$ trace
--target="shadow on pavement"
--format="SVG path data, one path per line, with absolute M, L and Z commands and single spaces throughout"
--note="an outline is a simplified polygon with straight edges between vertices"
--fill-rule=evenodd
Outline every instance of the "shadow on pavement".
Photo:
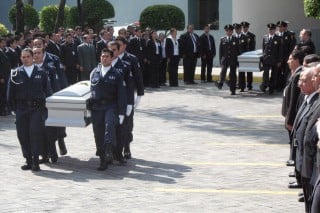
M 176 183 L 176 179 L 184 178 L 184 173 L 191 172 L 192 167 L 177 164 L 163 163 L 134 158 L 128 161 L 126 165 L 121 165 L 116 162 L 114 164 L 110 165 L 108 169 L 104 171 L 97 171 L 96 169 L 99 164 L 99 158 L 91 158 L 87 161 L 81 160 L 77 158 L 74 158 L 67 156 L 59 158 L 58 163 L 52 164 L 41 165 L 41 172 L 34 173 L 36 175 L 47 178 L 66 180 L 71 180 L 75 182 L 87 182 L 94 179 L 121 180 L 125 178 L 129 178 L 149 182 L 156 182 L 168 184 L 172 184 Z M 51 168 L 48 171 L 46 167 Z

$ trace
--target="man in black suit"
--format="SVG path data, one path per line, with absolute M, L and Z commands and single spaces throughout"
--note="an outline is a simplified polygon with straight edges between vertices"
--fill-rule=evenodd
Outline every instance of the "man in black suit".
M 101 40 L 96 43 L 96 53 L 97 61 L 100 62 L 100 58 L 102 50 L 102 49 L 107 48 L 108 48 L 108 41 L 109 43 L 112 39 L 112 35 L 107 30 L 103 29 L 102 31 L 101 29 L 100 36 Z
M 245 37 L 246 42 L 245 42 L 247 46 L 241 52 L 254 51 L 256 47 L 256 35 L 249 31 L 249 29 L 250 23 L 244 21 L 242 22 L 241 23 L 242 29 L 242 33 Z M 245 89 L 246 86 L 248 89 L 248 90 L 252 90 L 253 73 L 251 72 L 239 72 L 239 79 L 238 83 L 239 87 Z M 246 83 L 245 74 L 246 76 L 247 74 L 247 86 Z
M 262 46 L 263 52 L 263 60 L 262 58 L 264 72 L 263 73 L 263 81 L 261 85 L 260 86 L 261 91 L 265 92 L 267 87 L 269 87 L 269 94 L 273 94 L 278 76 L 277 73 L 278 68 L 281 66 L 282 52 L 281 41 L 280 37 L 275 34 L 276 25 L 272 23 L 271 23 L 267 25 L 268 29 L 268 34 L 264 35 L 263 40 Z M 271 76 L 269 80 L 269 72 L 271 68 Z
M 0 82 L 0 115 L 4 116 L 9 114 L 8 103 L 7 105 L 6 97 L 8 81 L 10 75 L 11 65 L 10 67 L 10 62 L 7 57 L 4 51 L 6 51 L 4 49 L 6 45 L 6 38 L 2 37 L 0 37 Z
M 7 47 L 5 53 L 10 63 L 11 67 L 11 69 L 17 68 L 19 65 L 19 56 L 17 52 L 16 51 L 17 44 L 15 39 L 13 38 L 9 38 L 7 41 Z
M 183 59 L 184 77 L 184 82 L 187 84 L 197 84 L 194 80 L 195 71 L 196 67 L 197 59 L 199 56 L 200 47 L 199 42 L 199 36 L 193 32 L 194 28 L 195 27 L 191 24 L 190 23 L 187 27 L 187 32 L 181 35 L 180 38 L 180 48 Z
M 240 54 L 239 45 L 237 38 L 233 36 L 233 34 L 234 26 L 229 24 L 224 27 L 226 35 L 226 36 L 221 38 L 219 48 L 219 56 L 221 67 L 220 78 L 219 82 L 217 86 L 221 90 L 226 77 L 227 70 L 230 66 L 229 78 L 230 82 L 229 85 L 231 93 L 231 95 L 235 95 L 236 85 L 236 76 L 237 56 Z
M 311 38 L 312 37 L 312 33 L 310 29 L 302 29 L 300 32 L 299 38 L 300 36 L 300 41 L 297 45 L 297 48 L 301 48 L 306 46 L 306 47 L 310 48 L 309 53 L 310 54 L 314 54 L 316 51 L 315 46 Z
M 48 52 L 59 57 L 60 59 L 61 55 L 61 49 L 60 45 L 59 41 L 60 42 L 56 33 L 51 33 L 50 35 L 49 33 L 49 38 L 50 38 L 49 42 L 46 47 L 46 52 Z
M 65 36 L 65 41 L 61 46 L 61 63 L 63 64 L 65 73 L 66 73 L 66 77 L 69 85 L 71 85 L 77 82 L 78 81 L 77 76 L 78 69 L 79 65 L 78 64 L 77 47 L 75 43 L 73 41 L 73 37 L 71 34 L 67 33 Z
M 295 152 L 294 146 L 293 146 L 292 142 L 291 133 L 295 117 L 296 117 L 298 105 L 298 100 L 300 93 L 300 89 L 298 86 L 298 81 L 303 68 L 302 65 L 305 54 L 302 50 L 294 50 L 289 57 L 288 62 L 287 62 L 291 71 L 291 75 L 288 81 L 287 85 L 284 90 L 282 106 L 282 114 L 285 118 L 285 128 L 288 130 L 290 142 L 290 157 L 286 164 L 289 166 L 294 166 Z
M 209 34 L 210 29 L 210 25 L 205 25 L 204 28 L 204 32 L 200 37 L 200 47 L 201 67 L 201 82 L 212 82 L 212 76 L 213 58 L 214 58 L 216 54 L 216 50 L 214 38 L 213 36 Z
M 130 41 L 127 48 L 127 52 L 132 54 L 136 56 L 138 58 L 140 66 L 141 71 L 143 75 L 143 81 L 145 86 L 149 85 L 148 84 L 148 77 L 149 79 L 148 73 L 146 67 L 146 61 L 147 63 L 146 54 L 146 41 L 142 36 L 142 34 L 141 29 L 137 28 L 136 28 L 134 32 L 135 32 L 135 35 Z

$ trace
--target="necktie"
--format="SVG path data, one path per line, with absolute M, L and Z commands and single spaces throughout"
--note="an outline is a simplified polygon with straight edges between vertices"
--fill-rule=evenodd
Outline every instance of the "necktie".
M 209 50 L 211 50 L 211 46 L 210 37 L 208 34 L 208 38 Z
M 296 118 L 294 123 L 294 127 L 295 126 L 297 127 L 300 123 L 303 117 L 308 113 L 310 109 L 310 105 L 307 101 L 307 99 L 306 99 L 303 104 L 299 109 L 297 113 Z
M 196 49 L 196 39 L 193 33 L 190 34 L 190 35 L 192 39 L 194 47 L 194 54 L 197 50 Z

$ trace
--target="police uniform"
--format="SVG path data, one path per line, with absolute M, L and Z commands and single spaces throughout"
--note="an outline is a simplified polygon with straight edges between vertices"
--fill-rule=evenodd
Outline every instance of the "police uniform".
M 221 38 L 219 48 L 219 57 L 221 66 L 220 79 L 219 83 L 218 84 L 218 88 L 221 89 L 225 80 L 227 70 L 230 66 L 229 78 L 230 82 L 229 81 L 230 90 L 232 95 L 235 95 L 236 83 L 236 76 L 237 56 L 240 54 L 239 45 L 237 38 L 231 35 L 232 36 L 226 36 Z M 226 30 L 232 30 L 235 28 L 231 25 L 227 25 L 223 28 Z
M 256 47 L 256 35 L 249 31 L 245 32 L 243 30 L 242 34 L 245 38 L 245 42 L 241 42 L 247 45 L 246 46 L 245 48 L 244 45 L 241 49 L 241 53 L 243 53 L 249 51 L 254 51 Z M 244 90 L 247 85 L 248 90 L 252 90 L 253 74 L 252 72 L 239 72 L 239 88 Z M 243 28 L 248 27 L 251 25 L 247 22 L 244 21 L 240 23 Z M 245 79 L 245 75 L 247 75 L 247 84 L 246 86 Z
M 144 89 L 142 71 L 141 71 L 139 62 L 137 57 L 127 52 L 125 52 L 119 56 L 124 63 L 129 67 L 130 73 L 129 75 L 132 77 L 133 83 L 133 88 L 131 92 L 128 92 L 128 100 L 134 100 L 134 91 L 136 91 L 138 96 L 140 97 L 144 95 Z M 126 133 L 122 135 L 122 144 L 124 147 L 124 156 L 127 160 L 131 158 L 130 144 L 133 140 L 133 133 L 132 135 L 133 128 L 134 122 L 133 124 L 134 108 L 132 108 L 130 115 L 126 115 L 124 122 L 121 127 L 124 128 Z M 135 105 L 134 101 L 133 102 Z
M 116 126 L 119 122 L 118 115 L 125 115 L 127 102 L 126 86 L 122 76 L 114 67 L 110 67 L 106 74 L 103 75 L 103 68 L 100 63 L 91 73 L 90 77 L 91 85 L 91 90 L 90 107 L 92 115 L 92 119 L 93 129 L 95 140 L 97 152 L 96 153 L 100 158 L 100 167 L 98 168 L 105 167 L 103 170 L 108 166 L 106 165 L 101 165 L 111 163 L 113 159 L 112 147 L 116 145 Z
M 295 33 L 287 30 L 282 32 L 278 31 L 277 34 L 281 39 L 281 41 L 283 52 L 281 63 L 281 67 L 280 67 L 278 72 L 279 76 L 278 81 L 276 86 L 278 90 L 283 90 L 286 85 L 286 83 L 290 74 L 290 69 L 287 62 L 290 55 L 296 44 Z M 288 23 L 287 21 L 278 21 L 277 24 L 278 27 L 287 27 Z
M 260 86 L 261 91 L 265 92 L 267 87 L 269 87 L 269 94 L 273 93 L 278 76 L 277 74 L 278 66 L 281 63 L 282 55 L 281 38 L 275 34 L 271 35 L 272 34 L 266 34 L 263 38 L 263 58 L 262 58 L 264 74 L 263 72 L 263 81 L 261 85 Z M 271 30 L 275 30 L 276 26 L 276 25 L 271 23 L 266 26 Z M 271 76 L 269 80 L 269 71 L 271 68 Z
M 22 66 L 11 72 L 8 96 L 11 107 L 16 115 L 16 126 L 18 138 L 22 149 L 23 157 L 26 158 L 27 164 L 21 167 L 23 170 L 30 169 L 35 171 L 39 170 L 39 153 L 44 134 L 44 130 L 45 120 L 47 116 L 47 111 L 45 105 L 46 97 L 52 94 L 50 84 L 47 73 L 36 66 L 33 65 L 31 76 L 29 78 L 24 66 Z

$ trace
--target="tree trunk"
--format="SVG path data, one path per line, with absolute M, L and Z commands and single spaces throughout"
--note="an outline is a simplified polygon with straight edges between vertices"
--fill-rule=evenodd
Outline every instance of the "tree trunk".
M 34 1 L 32 0 L 28 0 L 27 3 L 33 6 L 34 5 Z
M 16 12 L 17 10 L 16 17 L 16 32 L 19 33 L 23 33 L 24 31 L 24 6 L 22 0 L 16 0 Z
M 77 0 L 77 4 L 78 12 L 80 27 L 81 26 L 83 30 L 84 27 L 83 18 L 83 14 L 82 9 L 81 0 Z
M 56 19 L 55 23 L 54 32 L 57 32 L 59 27 L 63 25 L 64 15 L 64 9 L 66 2 L 66 0 L 60 0 L 58 13 Z

